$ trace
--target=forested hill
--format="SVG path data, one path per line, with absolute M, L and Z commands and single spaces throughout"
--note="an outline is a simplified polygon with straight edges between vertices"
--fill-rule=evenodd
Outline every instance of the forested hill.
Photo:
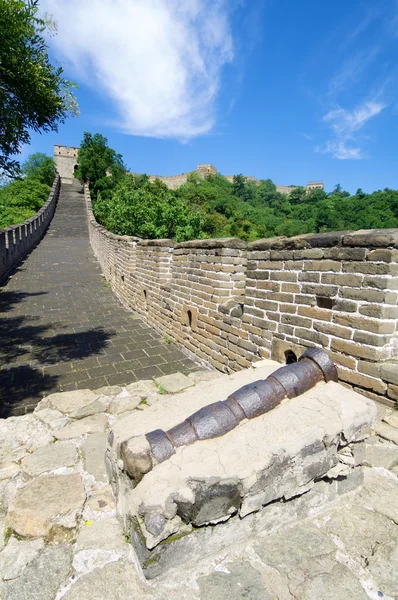
M 172 238 L 178 241 L 208 237 L 239 237 L 249 241 L 277 235 L 291 236 L 306 233 L 349 229 L 398 228 L 398 191 L 387 189 L 366 195 L 360 189 L 352 196 L 338 185 L 329 193 L 319 189 L 308 192 L 299 187 L 292 191 L 289 196 L 277 192 L 272 180 L 263 180 L 258 183 L 246 180 L 242 175 L 235 176 L 233 184 L 220 175 L 211 175 L 206 179 L 201 179 L 195 172 L 190 175 L 186 184 L 175 190 L 170 190 L 160 180 L 150 183 L 146 175 L 136 176 L 126 173 L 121 156 L 107 146 L 107 140 L 99 134 L 92 135 L 86 133 L 81 145 L 78 159 L 79 165 L 78 176 L 83 180 L 89 180 L 96 219 L 109 230 L 117 234 L 138 236 L 145 238 Z
M 240 237 L 249 241 L 260 238 L 278 235 L 291 236 L 306 233 L 349 229 L 398 228 L 398 191 L 388 189 L 367 194 L 359 190 L 352 197 L 338 186 L 330 194 L 318 189 L 308 193 L 302 188 L 297 188 L 288 196 L 277 192 L 274 184 L 269 180 L 261 181 L 259 185 L 247 181 L 240 175 L 236 176 L 233 184 L 218 174 L 202 181 L 193 175 L 187 183 L 176 191 L 170 190 L 161 182 L 149 183 L 145 176 L 139 177 L 128 176 L 109 197 L 99 197 L 94 206 L 96 217 L 106 228 L 118 234 L 137 235 L 148 238 L 171 237 L 179 240 L 203 237 Z

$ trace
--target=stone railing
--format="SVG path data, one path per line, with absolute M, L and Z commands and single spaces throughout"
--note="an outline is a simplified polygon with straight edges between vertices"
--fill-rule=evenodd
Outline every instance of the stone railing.
M 270 238 L 248 244 L 238 239 L 197 240 L 179 243 L 168 240 L 148 240 L 112 234 L 97 224 L 91 210 L 89 194 L 86 189 L 91 243 L 105 276 L 122 302 L 146 317 L 148 321 L 193 353 L 223 372 L 232 372 L 247 366 L 262 357 L 287 362 L 293 361 L 308 347 L 320 347 L 326 350 L 338 367 L 340 381 L 370 397 L 393 405 L 398 398 L 398 230 L 380 230 L 311 234 L 289 238 Z
M 52 219 L 58 198 L 60 186 L 60 176 L 56 174 L 48 199 L 39 211 L 32 217 L 28 219 L 22 224 L 14 225 L 0 230 L 0 281 L 4 279 L 7 275 L 35 246 L 40 241 Z

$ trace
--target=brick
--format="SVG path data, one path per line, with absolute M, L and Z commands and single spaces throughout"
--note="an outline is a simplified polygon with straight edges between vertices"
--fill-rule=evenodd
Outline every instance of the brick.
M 319 308 L 315 306 L 298 306 L 298 313 L 300 316 L 304 316 L 312 319 L 316 319 L 326 321 L 331 321 L 332 317 L 332 311 L 325 309 Z
M 379 348 L 363 346 L 357 343 L 351 341 L 338 339 L 339 338 L 333 338 L 331 341 L 331 349 L 335 351 L 344 353 L 350 356 L 371 360 L 384 360 L 388 357 L 388 353 L 387 349 L 383 348 Z
M 367 250 L 363 248 L 345 248 L 335 247 L 333 248 L 329 248 L 324 250 L 325 258 L 330 259 L 340 260 L 347 261 L 360 261 L 364 260 L 367 252 Z
M 278 303 L 270 300 L 256 300 L 255 305 L 255 307 L 264 310 L 274 310 L 272 311 L 278 310 Z
M 337 295 L 338 289 L 336 286 L 319 285 L 303 284 L 302 289 L 303 294 L 311 294 L 320 296 L 325 297 L 333 297 Z
M 347 274 L 334 274 L 326 273 L 321 275 L 321 284 L 331 284 L 339 286 L 360 287 L 363 280 L 363 276 L 359 275 Z
M 372 362 L 362 361 L 363 360 L 359 361 L 357 367 L 359 372 L 376 378 L 380 378 L 380 364 Z
M 353 336 L 354 341 L 365 344 L 373 346 L 381 347 L 388 343 L 390 336 L 379 336 L 379 335 L 362 331 L 356 331 Z
M 378 394 L 385 394 L 387 387 L 385 383 L 378 379 L 372 378 L 366 375 L 361 374 L 346 370 L 342 368 L 338 368 L 339 378 L 353 385 L 359 386 L 370 390 Z
M 270 256 L 271 260 L 292 260 L 293 258 L 293 251 L 289 250 L 280 250 L 282 251 L 275 250 L 271 250 L 270 252 Z
M 341 271 L 342 266 L 340 262 L 329 260 L 320 260 L 316 261 L 305 261 L 303 267 L 303 271 L 322 271 L 320 272 L 329 271 L 337 272 Z
M 324 250 L 320 249 L 304 249 L 300 250 L 296 250 L 293 252 L 293 256 L 295 260 L 306 259 L 320 259 L 324 257 Z
M 288 325 L 280 324 L 278 327 L 278 332 L 282 334 L 289 335 L 293 335 L 294 331 L 294 327 L 290 325 Z
M 349 299 L 358 300 L 369 302 L 382 303 L 386 302 L 386 300 L 391 299 L 392 301 L 392 296 L 389 296 L 389 292 L 379 290 L 347 288 L 342 288 L 339 293 L 341 297 Z M 395 303 L 396 298 L 394 298 L 394 302 L 388 302 L 391 304 Z
M 334 306 L 333 305 L 333 310 L 337 311 L 354 313 L 357 312 L 358 308 L 358 303 L 353 301 L 347 300 L 336 299 Z
M 398 250 L 394 249 L 379 249 L 375 250 L 368 251 L 366 258 L 367 261 L 384 262 L 398 262 Z
M 387 396 L 392 399 L 394 400 L 398 400 L 398 387 L 397 385 L 389 384 L 387 388 Z
M 333 321 L 341 325 L 352 328 L 366 331 L 379 334 L 392 334 L 395 330 L 395 324 L 388 322 L 378 321 L 374 319 L 369 319 L 352 315 L 344 315 L 334 314 Z
M 282 283 L 281 286 L 281 292 L 286 293 L 298 293 L 301 291 L 301 287 L 300 284 L 290 283 Z
M 308 271 L 304 271 L 299 274 L 299 281 L 306 282 L 315 283 L 319 283 L 321 278 L 321 274 L 317 272 Z
M 365 316 L 378 318 L 385 319 L 398 319 L 398 307 L 392 306 L 388 306 L 372 304 L 367 305 L 363 305 L 359 307 L 359 313 Z
M 295 336 L 301 341 L 305 340 L 322 346 L 323 347 L 329 347 L 330 338 L 323 334 L 313 330 L 309 329 L 299 328 L 295 328 Z
M 357 362 L 355 358 L 338 353 L 333 352 L 329 350 L 327 352 L 331 358 L 336 364 L 336 365 L 340 365 L 345 367 L 349 369 L 355 369 L 356 367 Z
M 343 266 L 343 272 L 350 273 L 360 273 L 378 275 L 383 275 L 390 274 L 392 266 L 384 263 L 372 263 L 360 262 L 352 261 L 354 262 L 344 263 Z
M 266 280 L 270 279 L 270 272 L 268 271 L 259 271 L 261 270 L 254 271 L 248 270 L 247 273 L 247 277 L 248 279 L 261 280 Z
M 311 319 L 295 315 L 282 315 L 281 323 L 285 324 L 302 327 L 307 327 L 311 328 L 312 323 Z
M 381 289 L 398 290 L 398 278 L 392 277 L 382 277 L 366 276 L 363 282 L 363 286 L 377 289 Z
M 344 339 L 351 339 L 353 334 L 352 329 L 340 326 L 333 323 L 314 322 L 313 327 L 315 330 L 325 334 L 330 335 Z
M 296 282 L 298 279 L 298 273 L 293 271 L 276 271 L 270 273 L 270 280 L 282 281 L 291 282 Z
M 279 309 L 281 313 L 296 314 L 297 312 L 297 306 L 293 304 L 290 304 L 282 303 L 279 305 Z
M 314 298 L 312 296 L 308 295 L 299 294 L 295 296 L 295 303 L 310 306 L 314 306 L 315 302 Z

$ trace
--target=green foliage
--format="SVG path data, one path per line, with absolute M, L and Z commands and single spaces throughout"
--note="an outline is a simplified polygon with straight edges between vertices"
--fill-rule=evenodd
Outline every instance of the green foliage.
M 307 190 L 298 186 L 288 195 L 279 193 L 274 183 L 269 179 L 257 182 L 240 175 L 234 176 L 232 183 L 219 174 L 210 175 L 204 179 L 194 172 L 189 174 L 186 183 L 176 190 L 169 190 L 161 180 L 150 183 L 147 175 L 135 176 L 125 173 L 121 157 L 108 147 L 106 139 L 98 135 L 85 134 L 84 149 L 79 152 L 80 174 L 81 179 L 89 179 L 94 193 L 93 211 L 98 221 L 108 230 L 121 235 L 128 235 L 151 239 L 160 238 L 170 238 L 180 241 L 202 238 L 237 237 L 250 241 L 264 237 L 301 235 L 306 233 L 350 229 L 398 227 L 398 191 L 388 189 L 366 195 L 360 188 L 353 197 L 338 184 L 330 194 L 320 189 Z
M 47 201 L 50 190 L 50 186 L 43 183 L 34 177 L 21 180 L 16 180 L 1 188 L 0 189 L 0 228 L 4 228 L 14 224 L 22 223 L 27 219 L 33 216 L 42 206 Z
M 19 163 L 11 157 L 19 153 L 21 145 L 30 143 L 30 131 L 46 131 L 57 130 L 58 123 L 63 123 L 68 113 L 77 113 L 77 105 L 70 88 L 74 86 L 63 77 L 62 67 L 55 68 L 50 62 L 45 41 L 42 35 L 46 30 L 51 29 L 53 24 L 38 15 L 38 0 L 0 0 L 0 171 L 12 177 L 19 175 Z
M 53 159 L 42 153 L 35 153 L 37 154 L 30 155 L 26 162 L 22 166 L 22 172 L 27 177 L 34 178 L 47 185 L 52 186 L 55 175 L 55 164 Z
M 109 230 L 117 234 L 136 236 L 149 239 L 170 238 L 180 241 L 202 237 L 202 225 L 204 218 L 201 212 L 188 206 L 183 198 L 179 197 L 158 180 L 152 183 L 143 178 L 138 178 L 132 175 L 124 175 L 111 196 L 100 192 L 93 206 L 94 213 L 98 221 Z
M 108 146 L 108 142 L 106 138 L 100 134 L 91 134 L 85 131 L 78 155 L 78 166 L 75 176 L 83 182 L 89 182 L 90 192 L 94 201 L 100 192 L 102 198 L 109 198 L 118 183 L 123 177 L 126 170 L 121 156 Z

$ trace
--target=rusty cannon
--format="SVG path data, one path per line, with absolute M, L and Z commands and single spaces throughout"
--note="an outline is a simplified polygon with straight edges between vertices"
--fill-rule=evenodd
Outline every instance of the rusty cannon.
M 265 379 L 244 386 L 229 396 L 226 400 L 213 403 L 202 408 L 177 425 L 166 431 L 159 429 L 150 432 L 145 435 L 146 440 L 132 438 L 122 444 L 121 455 L 127 472 L 136 483 L 158 463 L 162 463 L 173 455 L 178 447 L 189 445 L 199 440 L 204 440 L 222 436 L 237 427 L 241 421 L 257 417 L 273 409 L 280 404 L 283 399 L 299 396 L 322 381 L 338 381 L 337 369 L 330 357 L 322 350 L 317 348 L 311 348 L 306 350 L 296 363 L 289 364 L 278 369 Z

